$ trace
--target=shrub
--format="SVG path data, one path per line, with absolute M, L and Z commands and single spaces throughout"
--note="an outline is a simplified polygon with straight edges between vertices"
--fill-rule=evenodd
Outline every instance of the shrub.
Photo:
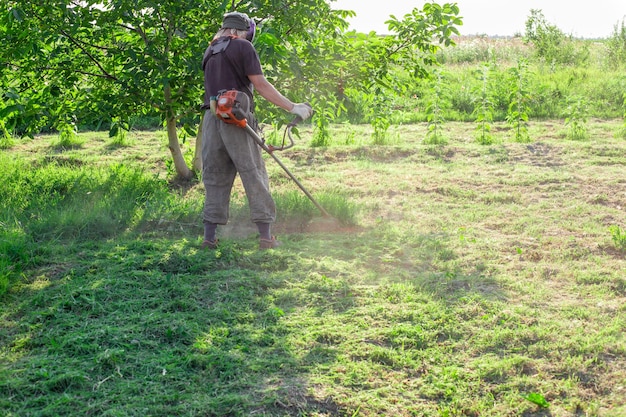
M 569 105 L 567 109 L 568 115 L 565 120 L 565 124 L 568 129 L 567 134 L 567 138 L 573 140 L 583 140 L 588 138 L 588 129 L 586 125 L 587 119 L 588 105 L 584 98 L 580 97 L 573 97 L 569 99 Z
M 541 10 L 531 9 L 531 13 L 526 22 L 525 42 L 533 44 L 535 48 L 535 53 L 537 57 L 552 65 L 557 64 L 581 64 L 585 62 L 589 59 L 589 50 L 585 43 L 579 49 L 571 36 L 566 35 L 556 26 L 547 22 Z
M 618 23 L 614 26 L 614 30 L 610 38 L 607 40 L 606 44 L 608 51 L 608 62 L 610 66 L 617 68 L 626 64 L 626 28 L 624 19 L 621 20 L 621 27 Z
M 519 59 L 517 67 L 510 69 L 510 97 L 507 117 L 507 121 L 513 130 L 514 140 L 518 142 L 530 142 L 530 137 L 528 131 L 530 93 L 528 79 L 529 75 L 528 64 L 525 59 Z
M 447 141 L 444 136 L 442 127 L 445 121 L 442 113 L 447 106 L 447 92 L 444 86 L 441 71 L 435 71 L 434 77 L 436 77 L 436 81 L 433 85 L 433 95 L 425 110 L 426 111 L 428 124 L 426 137 L 423 143 L 434 145 L 444 145 Z
M 21 229 L 15 228 L 11 228 L 4 223 L 0 223 L 0 297 L 7 292 L 14 277 L 22 270 L 29 258 L 27 250 L 26 236 Z
M 624 112 L 623 123 L 621 127 L 618 130 L 615 135 L 617 138 L 621 138 L 626 139 L 626 93 L 624 93 L 623 98 L 623 106 Z
M 75 148 L 81 147 L 84 143 L 84 138 L 79 137 L 76 125 L 74 122 L 62 122 L 58 127 L 58 139 L 52 145 L 56 148 L 64 149 Z
M 626 230 L 621 229 L 618 225 L 609 226 L 609 230 L 611 234 L 613 241 L 615 245 L 618 249 L 626 251 Z
M 493 136 L 491 133 L 491 124 L 493 121 L 493 103 L 490 96 L 489 85 L 489 76 L 491 72 L 490 67 L 484 65 L 480 73 L 481 84 L 475 91 L 476 97 L 475 99 L 476 105 L 473 113 L 475 117 L 476 126 L 475 130 L 477 142 L 484 145 L 493 144 Z
M 10 133 L 6 128 L 4 121 L 0 120 L 0 149 L 8 149 L 14 146 L 15 143 Z

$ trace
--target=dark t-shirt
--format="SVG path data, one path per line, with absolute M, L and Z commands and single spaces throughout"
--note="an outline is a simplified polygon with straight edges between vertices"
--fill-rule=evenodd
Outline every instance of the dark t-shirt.
M 208 108 L 211 97 L 215 97 L 220 90 L 236 89 L 251 95 L 253 88 L 247 75 L 263 75 L 259 57 L 254 47 L 249 41 L 239 38 L 232 38 L 226 50 L 208 57 L 210 46 L 205 52 L 203 63 L 206 62 L 204 66 L 204 85 L 205 89 L 204 104 Z

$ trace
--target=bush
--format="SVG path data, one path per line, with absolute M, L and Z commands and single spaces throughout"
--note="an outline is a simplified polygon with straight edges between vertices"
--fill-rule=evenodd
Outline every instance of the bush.
M 22 230 L 10 227 L 4 223 L 0 223 L 0 296 L 4 295 L 8 290 L 13 279 L 22 270 L 29 258 L 27 251 L 27 241 L 26 236 Z
M 566 35 L 556 26 L 547 22 L 541 10 L 531 9 L 531 13 L 526 22 L 525 41 L 534 45 L 536 56 L 545 62 L 551 65 L 559 64 L 574 65 L 579 65 L 588 61 L 590 55 L 587 44 L 577 44 L 571 37 Z
M 613 33 L 606 43 L 608 51 L 608 62 L 611 67 L 618 68 L 626 64 L 626 28 L 624 18 L 621 22 L 621 27 L 619 24 L 615 24 Z
M 0 149 L 8 149 L 14 146 L 15 142 L 12 137 L 10 133 L 6 128 L 4 121 L 0 120 Z
M 610 234 L 611 232 L 612 239 L 616 247 L 620 250 L 626 251 L 626 230 L 621 229 L 618 225 L 613 225 L 609 227 Z

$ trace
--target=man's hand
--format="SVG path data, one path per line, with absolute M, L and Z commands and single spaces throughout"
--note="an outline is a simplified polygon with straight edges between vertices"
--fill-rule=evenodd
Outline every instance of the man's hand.
M 310 105 L 303 103 L 296 103 L 298 104 L 294 104 L 294 106 L 290 112 L 290 113 L 295 115 L 302 119 L 303 121 L 307 119 L 312 115 L 313 111 L 312 107 Z

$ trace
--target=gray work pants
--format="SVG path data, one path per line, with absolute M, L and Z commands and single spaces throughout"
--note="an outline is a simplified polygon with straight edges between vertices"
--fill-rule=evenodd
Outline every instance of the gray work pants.
M 205 201 L 203 215 L 203 221 L 219 224 L 226 224 L 229 217 L 229 206 L 232 187 L 237 173 L 239 173 L 248 199 L 252 221 L 256 223 L 274 223 L 276 215 L 275 204 L 270 194 L 269 181 L 261 149 L 251 136 L 242 128 L 219 120 L 211 110 L 207 110 L 203 122 L 203 147 L 202 151 L 203 165 L 203 181 L 205 189 Z

